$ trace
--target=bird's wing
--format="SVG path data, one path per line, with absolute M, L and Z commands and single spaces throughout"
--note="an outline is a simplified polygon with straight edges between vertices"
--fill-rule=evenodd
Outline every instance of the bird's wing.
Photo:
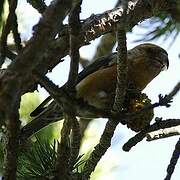
M 83 70 L 79 73 L 77 81 L 77 84 L 83 79 L 89 75 L 90 74 L 98 70 L 99 69 L 105 68 L 109 66 L 112 66 L 115 62 L 116 64 L 116 53 L 112 53 L 110 54 L 99 58 L 94 61 Z M 31 118 L 32 117 L 35 117 L 39 115 L 41 113 L 46 109 L 47 105 L 50 101 L 51 99 L 52 101 L 52 97 L 50 96 L 49 96 L 37 107 L 36 108 L 36 109 L 30 113 Z M 66 85 L 65 83 L 64 87 Z

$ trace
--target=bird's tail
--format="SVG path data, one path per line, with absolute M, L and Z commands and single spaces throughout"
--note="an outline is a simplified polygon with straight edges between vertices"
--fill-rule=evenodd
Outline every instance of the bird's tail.
M 63 114 L 60 107 L 57 107 L 55 103 L 54 106 L 56 106 L 56 108 L 49 108 L 46 109 L 41 113 L 37 116 L 30 122 L 21 129 L 20 136 L 21 141 L 28 139 L 29 137 L 38 132 L 38 131 L 52 123 L 59 121 L 63 119 Z

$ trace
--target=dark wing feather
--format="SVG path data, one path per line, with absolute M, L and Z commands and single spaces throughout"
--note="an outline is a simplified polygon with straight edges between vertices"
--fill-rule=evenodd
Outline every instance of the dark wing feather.
M 92 63 L 89 65 L 83 70 L 79 73 L 77 83 L 78 84 L 79 82 L 90 74 L 98 70 L 99 69 L 107 67 L 113 65 L 115 62 L 116 64 L 116 53 L 111 53 L 111 54 L 101 57 L 97 59 Z M 33 117 L 37 116 L 45 110 L 46 108 L 47 103 L 52 99 L 51 96 L 49 96 L 37 107 L 36 108 L 36 109 L 30 113 L 30 116 Z M 65 83 L 64 87 L 66 85 Z

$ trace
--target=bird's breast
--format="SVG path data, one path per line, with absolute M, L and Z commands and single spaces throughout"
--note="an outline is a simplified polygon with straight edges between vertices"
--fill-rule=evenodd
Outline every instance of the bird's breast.
M 89 104 L 94 106 L 98 108 L 105 109 L 109 109 L 111 106 L 113 102 L 115 89 L 116 83 L 116 67 L 115 65 L 108 68 L 102 69 L 95 72 L 91 74 L 84 79 L 76 86 L 77 94 L 77 98 L 81 98 Z

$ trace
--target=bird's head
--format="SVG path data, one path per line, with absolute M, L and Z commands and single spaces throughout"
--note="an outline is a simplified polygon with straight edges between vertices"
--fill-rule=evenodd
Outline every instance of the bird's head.
M 146 43 L 142 44 L 136 47 L 137 49 L 141 49 L 145 54 L 147 58 L 147 62 L 148 60 L 150 64 L 151 62 L 151 67 L 157 68 L 161 70 L 169 69 L 168 68 L 169 66 L 168 53 L 162 48 L 161 47 L 154 44 L 149 43 Z
M 128 51 L 128 61 L 131 65 L 128 66 L 129 70 L 129 74 L 131 74 L 136 77 L 134 77 L 135 84 L 140 87 L 141 90 L 145 88 L 148 83 L 153 79 L 162 71 L 166 69 L 168 69 L 169 65 L 168 55 L 166 51 L 162 48 L 161 47 L 154 44 L 146 43 L 143 44 L 141 44 L 132 49 Z

